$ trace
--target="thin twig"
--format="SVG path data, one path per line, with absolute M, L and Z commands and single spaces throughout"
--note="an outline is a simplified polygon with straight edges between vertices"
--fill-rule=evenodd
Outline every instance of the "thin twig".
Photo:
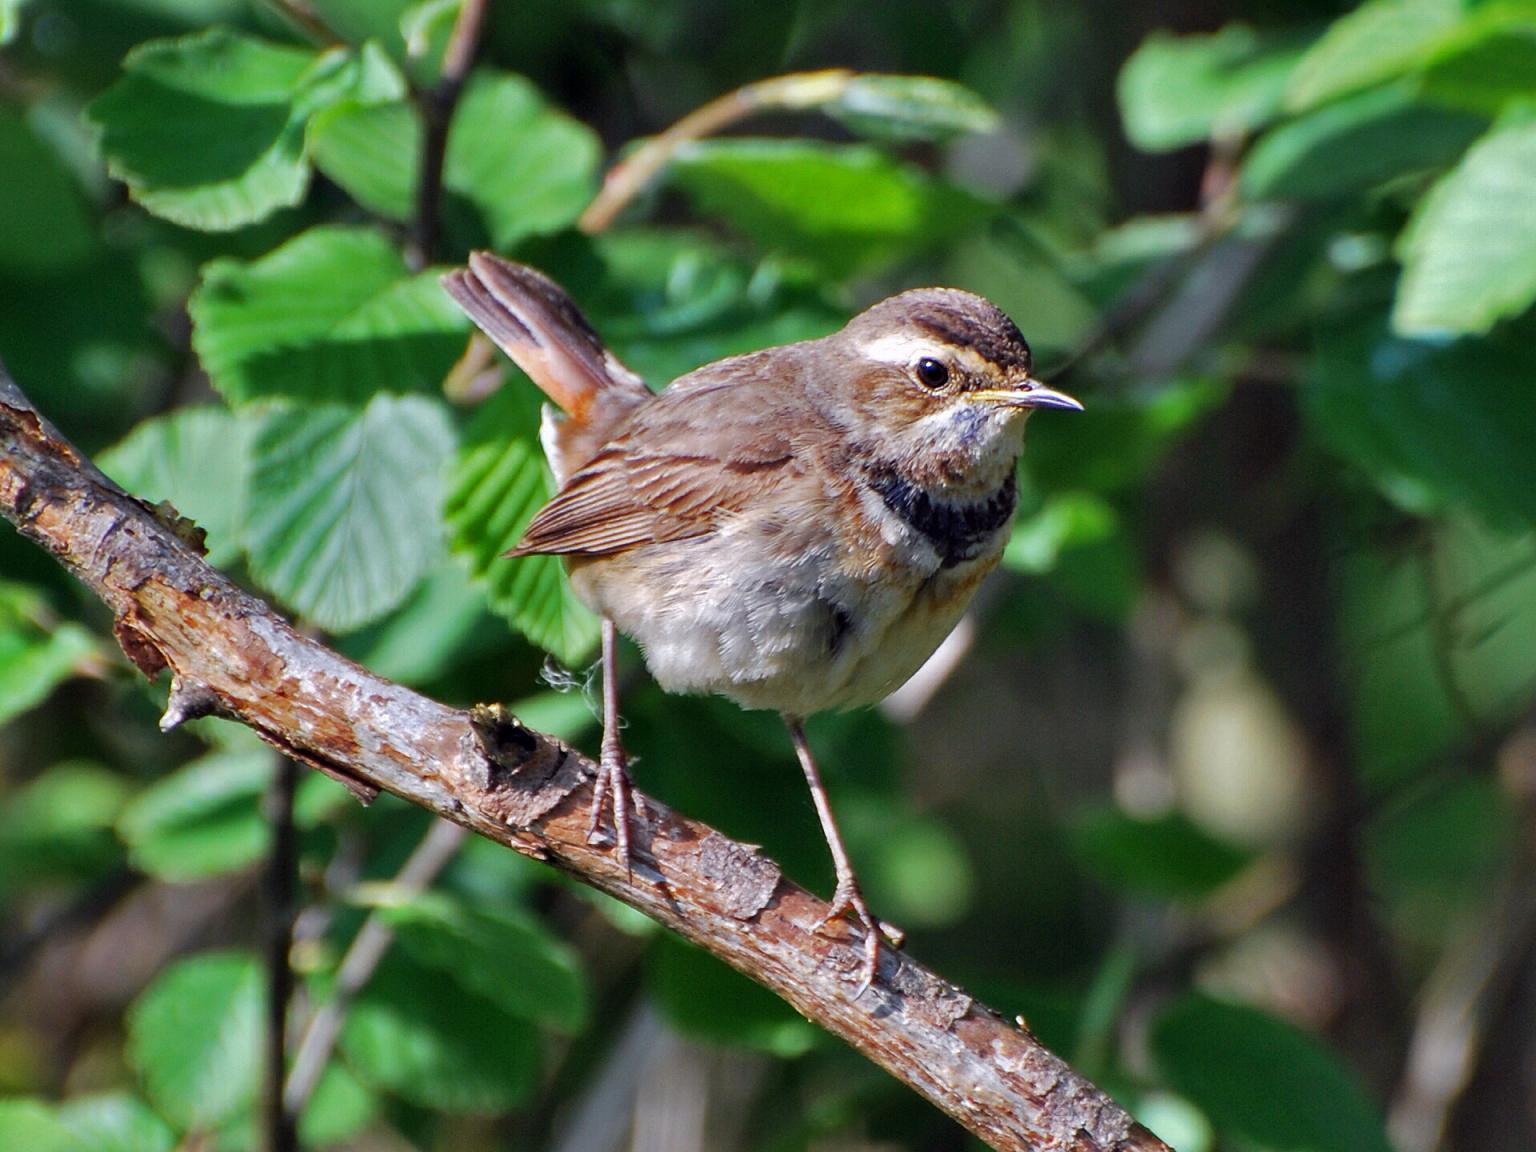
M 299 767 L 289 756 L 278 756 L 276 771 L 265 800 L 266 817 L 273 834 L 264 877 L 264 958 L 267 980 L 267 1028 L 264 1040 L 264 1084 L 263 1115 L 267 1152 L 295 1152 L 298 1146 L 296 1116 L 283 1107 L 283 1085 L 286 1073 L 287 1018 L 295 981 L 290 960 L 296 909 L 296 879 L 298 848 L 294 809 Z
M 377 912 L 370 914 L 347 950 L 338 969 L 331 997 L 316 1011 L 304 1033 L 282 1093 L 283 1108 L 295 1122 L 312 1095 L 330 1059 L 352 1001 L 372 977 L 394 939 L 394 931 Z M 435 821 L 389 886 L 392 894 L 400 898 L 416 895 L 428 888 L 457 853 L 467 834 L 465 827 L 442 820 Z
M 607 173 L 603 187 L 578 220 L 578 228 L 589 235 L 605 231 L 628 204 L 640 193 L 685 145 L 719 131 L 758 112 L 772 109 L 791 110 L 814 108 L 838 98 L 856 75 L 851 70 L 836 69 L 783 75 L 744 86 L 704 104 L 646 142 Z
M 421 110 L 424 122 L 423 145 L 418 181 L 414 222 L 407 255 L 411 266 L 419 270 L 431 263 L 436 249 L 448 134 L 454 113 L 477 48 L 488 0 L 463 0 L 447 44 L 438 82 L 421 96 Z
M 878 980 L 860 994 L 864 960 L 859 929 L 825 930 L 828 905 L 786 878 L 772 859 L 636 791 L 637 841 L 632 871 L 588 839 L 588 817 L 596 764 L 496 707 L 459 712 L 374 675 L 303 635 L 262 602 L 211 568 L 177 533 L 174 514 L 138 502 L 108 480 L 56 431 L 0 369 L 0 512 L 90 589 L 114 613 L 116 637 L 136 666 L 152 677 L 170 668 L 179 683 L 198 686 L 224 715 L 245 724 L 285 753 L 350 782 L 360 796 L 389 792 L 603 890 L 716 955 L 879 1064 L 1001 1152 L 1048 1148 L 1061 1152 L 1153 1152 L 1167 1148 L 1099 1089 L 1020 1028 L 905 955 L 882 949 Z
M 316 44 L 324 46 L 335 46 L 345 42 L 314 9 L 306 0 L 267 0 L 268 6 L 301 30 Z

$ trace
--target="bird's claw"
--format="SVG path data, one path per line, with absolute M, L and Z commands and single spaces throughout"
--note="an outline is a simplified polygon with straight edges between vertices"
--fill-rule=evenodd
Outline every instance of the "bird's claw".
M 905 934 L 898 928 L 878 920 L 871 914 L 854 877 L 848 876 L 839 880 L 828 911 L 815 927 L 820 932 L 835 920 L 845 919 L 857 922 L 864 928 L 862 980 L 855 996 L 860 996 L 872 986 L 878 974 L 879 952 L 882 937 L 892 948 L 901 949 L 905 940 Z
M 621 748 L 606 741 L 602 749 L 592 800 L 587 840 L 589 844 L 600 846 L 614 845 L 615 855 L 632 879 L 631 828 L 633 813 L 626 759 Z M 605 809 L 611 810 L 613 830 L 611 834 L 604 825 Z

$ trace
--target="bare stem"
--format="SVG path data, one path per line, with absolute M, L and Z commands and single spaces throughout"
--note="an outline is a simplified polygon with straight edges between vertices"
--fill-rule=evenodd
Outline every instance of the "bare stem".
M 266 1152 L 296 1152 L 298 1146 L 296 1116 L 283 1107 L 283 1085 L 286 1072 L 287 1017 L 294 985 L 290 957 L 296 909 L 297 834 L 293 817 L 299 767 L 289 756 L 278 756 L 277 769 L 266 797 L 267 818 L 272 831 L 272 844 L 265 871 L 264 954 L 267 978 L 267 1024 L 264 1054 L 264 1123 Z
M 717 132 L 756 113 L 770 109 L 808 109 L 824 104 L 840 96 L 855 75 L 851 70 L 837 69 L 789 74 L 749 84 L 706 103 L 648 141 L 608 172 L 601 190 L 578 220 L 578 228 L 589 235 L 605 231 L 625 207 L 647 186 L 686 144 Z
M 488 0 L 463 0 L 446 48 L 439 80 L 420 100 L 424 124 L 424 137 L 411 242 L 408 247 L 408 259 L 415 269 L 425 268 L 432 261 L 438 238 L 440 207 L 448 131 L 477 47 Z
M 331 997 L 316 1012 L 307 1026 L 282 1093 L 283 1107 L 295 1122 L 313 1093 L 330 1058 L 353 999 L 370 980 L 394 939 L 394 932 L 376 911 L 367 918 L 340 963 Z M 402 898 L 418 894 L 428 888 L 456 855 L 467 834 L 465 827 L 442 820 L 435 821 L 390 885 L 391 892 Z

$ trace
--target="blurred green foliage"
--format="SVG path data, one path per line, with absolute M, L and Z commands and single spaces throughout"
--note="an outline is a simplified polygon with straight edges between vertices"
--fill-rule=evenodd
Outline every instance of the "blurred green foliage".
M 379 672 L 456 703 L 506 698 L 535 727 L 586 738 L 596 626 L 552 559 L 501 559 L 549 492 L 533 389 L 511 368 L 463 359 L 469 328 L 436 279 L 478 245 L 536 263 L 569 287 L 618 354 L 657 385 L 716 357 L 825 333 L 887 291 L 954 282 L 997 299 L 1088 413 L 1035 422 L 1004 571 L 980 602 L 967 658 L 930 694 L 811 726 L 873 906 L 911 931 L 914 952 L 1029 1024 L 1185 1151 L 1530 1148 L 1536 1018 L 1516 994 L 1536 968 L 1518 895 L 1531 886 L 1536 764 L 1536 5 L 1527 0 L 1201 1 L 1168 9 L 1014 1 L 774 6 L 707 0 L 495 3 L 445 140 L 436 228 L 418 219 L 428 120 L 459 0 L 0 0 L 0 355 L 23 388 L 124 487 L 197 521 L 214 562 Z M 227 724 L 161 739 L 153 715 L 162 695 L 119 660 L 101 614 L 52 563 L 7 528 L 0 535 L 0 1148 L 110 1152 L 258 1148 L 263 979 L 252 878 L 271 848 L 272 753 Z M 969 1138 L 764 992 L 620 908 L 506 852 L 469 844 L 426 895 L 391 885 L 427 826 L 388 798 L 366 812 L 318 775 L 299 787 L 295 1031 L 334 998 L 339 962 L 367 917 L 394 933 L 303 1113 L 299 1138 L 312 1148 L 558 1148 L 603 1108 L 627 1131 L 623 1068 L 705 1076 L 710 1148 L 957 1148 Z M 779 725 L 717 701 L 671 699 L 636 681 L 625 703 L 641 786 L 767 850 L 806 884 L 829 885 L 831 869 Z M 790 106 L 681 148 L 610 228 L 577 227 L 608 166 L 700 104 L 772 74 L 830 67 L 859 70 L 846 84 L 807 80 Z M 1427 1043 L 1462 1072 L 1440 1097 L 1420 1077 Z M 1509 1118 L 1505 1142 L 1477 1143 L 1486 1113 Z

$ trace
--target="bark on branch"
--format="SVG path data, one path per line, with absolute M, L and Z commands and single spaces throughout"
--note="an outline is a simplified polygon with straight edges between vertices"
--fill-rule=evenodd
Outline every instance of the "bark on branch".
M 386 681 L 304 637 L 265 603 L 237 587 L 199 557 L 195 530 L 165 505 L 149 506 L 118 489 L 58 434 L 0 368 L 0 513 L 65 566 L 112 610 L 123 650 L 147 676 L 171 671 L 171 692 L 163 727 L 210 711 L 239 720 L 280 751 L 346 781 L 364 799 L 386 790 L 526 855 L 548 862 L 649 915 L 770 989 L 917 1091 L 997 1149 L 1151 1152 L 1167 1147 L 1032 1036 L 912 960 L 883 950 L 879 983 L 855 999 L 863 955 L 852 932 L 835 938 L 815 930 L 828 906 L 784 877 L 778 865 L 756 850 L 636 793 L 637 811 L 643 815 L 633 879 L 605 849 L 586 844 L 587 809 L 595 766 L 561 742 L 529 729 L 497 707 L 460 712 Z

